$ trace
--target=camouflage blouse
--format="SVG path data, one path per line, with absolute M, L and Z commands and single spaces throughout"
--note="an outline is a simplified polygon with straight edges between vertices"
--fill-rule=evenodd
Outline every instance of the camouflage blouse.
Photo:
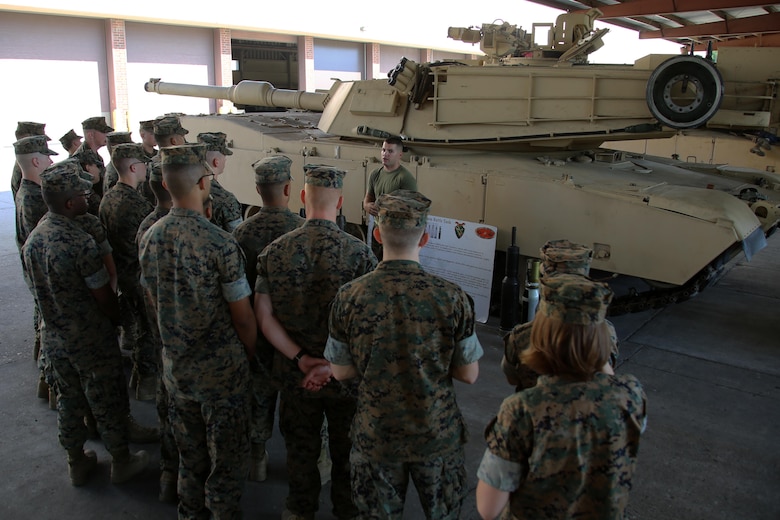
M 374 459 L 417 462 L 448 453 L 468 441 L 466 425 L 457 403 L 450 368 L 476 362 L 484 353 L 474 331 L 474 312 L 465 292 L 455 284 L 424 271 L 418 262 L 403 260 L 381 262 L 375 271 L 342 287 L 335 298 L 330 315 L 330 329 L 326 357 L 337 365 L 354 365 L 359 373 L 357 410 L 351 431 L 354 449 Z
M 486 428 L 487 448 L 478 471 L 479 479 L 497 489 L 510 492 L 509 505 L 502 514 L 501 519 L 526 518 L 543 519 L 580 517 L 587 518 L 623 518 L 627 506 L 632 477 L 636 465 L 640 436 L 646 424 L 646 397 L 638 380 L 632 375 L 610 376 L 598 372 L 591 381 L 583 382 L 568 381 L 558 377 L 540 376 L 535 386 L 506 398 L 502 404 L 498 415 Z

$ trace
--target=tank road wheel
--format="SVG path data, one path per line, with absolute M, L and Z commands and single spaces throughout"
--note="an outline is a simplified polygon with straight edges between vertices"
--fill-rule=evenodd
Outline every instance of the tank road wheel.
M 696 56 L 676 56 L 665 61 L 655 69 L 648 81 L 646 93 L 647 104 L 652 115 L 661 123 L 672 128 L 679 129 L 696 128 L 707 122 L 718 110 L 722 101 L 724 88 L 722 77 L 712 61 Z

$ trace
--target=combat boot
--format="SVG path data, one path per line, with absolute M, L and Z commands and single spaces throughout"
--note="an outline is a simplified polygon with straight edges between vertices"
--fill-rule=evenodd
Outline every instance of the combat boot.
M 75 450 L 69 450 L 68 455 L 68 465 L 69 475 L 72 485 L 77 487 L 86 484 L 89 476 L 97 465 L 97 458 L 96 453 L 92 450 L 83 451 L 83 447 Z
M 58 396 L 55 389 L 53 387 L 49 386 L 48 393 L 48 400 L 49 408 L 52 410 L 57 410 Z
M 158 498 L 159 502 L 170 503 L 177 503 L 178 501 L 177 485 L 178 481 L 178 476 L 175 472 L 163 470 L 160 476 L 160 488 Z
M 328 483 L 331 479 L 332 462 L 328 452 L 327 446 L 323 442 L 322 446 L 321 451 L 317 464 L 320 475 L 321 481 L 321 485 L 323 486 Z
M 140 473 L 147 467 L 149 460 L 149 454 L 145 451 L 141 450 L 136 453 L 130 453 L 128 452 L 126 456 L 119 460 L 115 457 L 111 464 L 111 484 L 120 484 L 126 482 L 136 475 Z
M 252 444 L 252 449 L 250 462 L 249 481 L 264 482 L 267 478 L 268 452 L 264 449 L 264 444 Z
M 84 420 L 85 425 L 88 431 L 88 438 L 92 440 L 99 440 L 100 436 L 98 431 L 96 421 L 91 411 L 87 411 Z
M 49 395 L 49 386 L 46 382 L 42 373 L 41 373 L 39 377 L 37 388 L 37 397 L 41 399 L 48 399 Z
M 132 415 L 127 415 L 127 436 L 129 442 L 138 443 L 155 443 L 160 441 L 160 433 L 159 428 L 153 427 L 146 427 L 139 424 L 137 422 Z

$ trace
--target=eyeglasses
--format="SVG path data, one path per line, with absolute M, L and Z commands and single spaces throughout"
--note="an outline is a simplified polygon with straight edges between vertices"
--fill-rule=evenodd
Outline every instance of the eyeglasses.
M 129 166 L 132 166 L 138 164 L 143 164 L 147 166 L 147 168 L 151 161 L 139 161 L 131 163 L 130 164 Z
M 93 192 L 91 191 L 93 190 L 86 190 L 86 191 L 79 193 L 75 194 L 71 199 L 80 197 L 89 198 Z
M 199 178 L 199 181 L 204 178 L 211 177 L 213 179 L 215 175 L 213 172 L 204 175 Z

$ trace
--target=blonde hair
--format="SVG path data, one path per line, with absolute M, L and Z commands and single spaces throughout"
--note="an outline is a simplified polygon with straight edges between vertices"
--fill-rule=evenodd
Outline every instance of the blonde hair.
M 589 380 L 599 371 L 608 360 L 611 349 L 610 331 L 605 321 L 588 325 L 566 323 L 556 318 L 537 313 L 532 326 L 530 345 L 521 355 L 521 361 L 539 374 L 570 377 L 580 380 Z

